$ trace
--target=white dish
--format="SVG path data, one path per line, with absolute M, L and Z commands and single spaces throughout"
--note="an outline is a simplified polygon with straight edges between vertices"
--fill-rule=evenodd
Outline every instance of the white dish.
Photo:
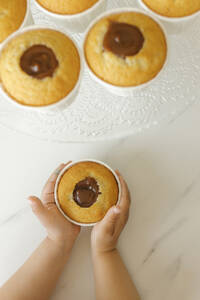
M 143 1 L 144 0 L 138 0 L 139 5 L 152 15 L 158 18 L 163 21 L 178 24 L 183 23 L 187 23 L 197 17 L 200 13 L 199 11 L 191 15 L 182 17 L 169 17 L 161 15 L 150 9 Z
M 122 87 L 113 85 L 107 82 L 106 82 L 100 78 L 92 71 L 87 62 L 87 60 L 85 56 L 85 51 L 83 50 L 84 54 L 84 58 L 87 69 L 92 79 L 114 94 L 125 97 L 133 97 L 136 90 L 140 90 L 149 86 L 154 82 L 156 81 L 159 76 L 165 69 L 168 63 L 169 49 L 169 44 L 166 31 L 163 25 L 155 18 L 151 16 L 147 13 L 141 10 L 136 8 L 132 8 L 128 7 L 129 8 L 120 8 L 112 10 L 107 11 L 96 18 L 89 26 L 86 31 L 83 44 L 83 48 L 85 48 L 85 44 L 87 36 L 92 27 L 101 19 L 105 17 L 110 15 L 115 14 L 122 12 L 137 12 L 141 13 L 150 17 L 156 22 L 157 22 L 163 31 L 166 39 L 167 47 L 167 56 L 164 64 L 162 68 L 158 74 L 152 79 L 145 83 L 141 84 L 137 86 L 129 87 Z
M 74 39 L 64 31 L 53 26 L 43 25 L 33 25 L 24 28 L 15 32 L 6 39 L 2 44 L 2 46 L 0 50 L 0 56 L 2 51 L 9 41 L 22 33 L 33 30 L 40 29 L 50 29 L 59 31 L 63 33 L 72 40 L 76 47 L 78 51 L 80 58 L 80 71 L 79 78 L 75 86 L 71 92 L 64 98 L 57 102 L 56 103 L 44 106 L 30 106 L 21 104 L 8 95 L 4 89 L 1 83 L 0 84 L 0 94 L 8 101 L 19 108 L 26 110 L 39 111 L 43 111 L 59 109 L 63 109 L 70 105 L 75 99 L 77 95 L 82 77 L 83 73 L 83 64 L 82 53 L 79 47 Z
M 81 160 L 75 161 L 67 165 L 60 173 L 56 181 L 54 192 L 55 201 L 57 206 L 59 210 L 63 215 L 63 216 L 71 222 L 77 225 L 84 227 L 94 226 L 94 225 L 98 223 L 87 223 L 89 224 L 84 223 L 80 223 L 73 220 L 68 216 L 64 213 L 60 206 L 57 196 L 57 192 L 59 183 L 63 175 L 69 168 L 78 163 L 83 162 L 94 162 L 102 165 L 111 171 L 115 178 L 118 184 L 119 191 L 118 196 L 118 200 L 117 204 L 119 203 L 121 196 L 121 185 L 118 177 L 114 170 L 109 167 L 106 163 L 97 160 L 91 159 L 83 159 Z
M 55 13 L 54 13 L 46 9 L 41 5 L 39 4 L 37 0 L 34 0 L 35 3 L 38 9 L 43 13 L 50 19 L 58 25 L 65 27 L 66 27 L 66 29 L 71 31 L 74 32 L 83 32 L 87 27 L 91 20 L 93 19 L 101 13 L 106 9 L 107 0 L 100 0 L 91 7 L 83 12 L 71 15 L 63 15 Z

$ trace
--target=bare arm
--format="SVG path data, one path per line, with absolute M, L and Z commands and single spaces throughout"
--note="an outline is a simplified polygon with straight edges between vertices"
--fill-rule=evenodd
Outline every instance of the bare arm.
M 80 230 L 78 226 L 74 225 L 69 222 L 61 215 L 56 206 L 54 200 L 54 190 L 55 182 L 59 172 L 65 165 L 61 165 L 59 169 L 54 172 L 45 186 L 42 195 L 42 203 L 38 198 L 34 197 L 29 198 L 31 206 L 33 211 L 47 231 L 47 236 L 46 238 L 32 255 L 25 263 L 5 284 L 0 290 L 0 299 L 9 300 L 47 300 L 51 295 L 56 285 L 58 279 L 68 259 L 74 243 Z
M 102 254 L 98 254 L 93 257 L 95 277 L 96 287 L 96 300 L 120 300 L 124 299 L 129 300 L 138 300 L 140 299 L 136 289 L 130 276 L 117 250 L 116 249 L 110 252 Z
M 26 262 L 0 290 L 0 299 L 9 300 L 47 300 L 50 296 L 62 271 L 69 256 L 71 248 L 67 249 L 58 246 L 47 237 L 38 248 Z
M 104 219 L 94 227 L 92 234 L 92 253 L 96 291 L 96 300 L 120 300 L 124 299 L 129 300 L 139 300 L 140 298 L 135 286 L 123 262 L 117 249 L 116 248 L 118 239 L 128 219 L 130 202 L 130 198 L 127 186 L 120 174 L 118 172 L 122 188 L 122 195 L 120 204 L 110 209 Z

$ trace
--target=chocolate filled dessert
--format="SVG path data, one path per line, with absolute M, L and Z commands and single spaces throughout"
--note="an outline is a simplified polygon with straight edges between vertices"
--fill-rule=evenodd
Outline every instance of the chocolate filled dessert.
M 75 164 L 70 167 L 66 171 L 62 176 L 58 185 L 57 194 L 57 198 L 60 206 L 63 211 L 68 217 L 77 222 L 87 224 L 91 223 L 95 223 L 101 220 L 105 215 L 109 208 L 117 203 L 118 199 L 118 192 L 119 194 L 118 184 L 115 177 L 111 171 L 103 165 L 95 162 L 85 161 L 87 162 L 80 162 Z
M 135 55 L 142 49 L 144 41 L 144 37 L 141 32 L 136 26 L 130 25 L 126 23 L 115 22 L 111 22 L 111 23 L 107 32 L 104 38 L 103 45 L 104 49 L 110 51 L 120 57 L 125 58 L 128 56 L 132 56 Z
M 96 180 L 94 178 L 90 177 L 86 177 L 86 178 L 77 183 L 74 189 L 73 194 L 73 198 L 76 203 L 81 207 L 89 207 L 93 205 L 97 200 L 99 194 L 101 194 L 99 191 L 99 187 Z
M 0 0 L 0 43 L 4 41 L 8 36 L 18 29 L 22 24 L 25 18 L 27 9 L 27 1 L 25 0 Z
M 90 8 L 100 0 L 72 0 L 68 1 L 64 0 L 55 1 L 49 0 L 36 0 L 40 5 L 51 12 L 63 15 L 68 15 L 77 14 L 82 12 Z
M 136 86 L 147 82 L 154 78 L 161 70 L 166 60 L 167 52 L 167 45 L 165 35 L 160 26 L 150 17 L 144 14 L 137 12 L 123 12 L 106 16 L 95 23 L 89 31 L 85 40 L 84 49 L 85 56 L 88 66 L 95 75 L 104 81 L 116 86 L 127 87 Z
M 150 9 L 160 15 L 172 18 L 176 17 L 176 18 L 188 16 L 200 11 L 200 0 L 180 0 L 176 1 L 172 0 L 142 0 Z
M 27 74 L 33 77 L 38 79 L 42 79 L 46 77 L 53 77 L 53 75 L 56 69 L 59 65 L 58 61 L 53 51 L 49 48 L 43 45 L 34 45 L 26 50 L 23 54 L 20 59 L 20 65 L 22 70 Z
M 35 106 L 43 106 L 52 104 L 58 102 L 69 94 L 75 86 L 78 80 L 80 72 L 80 57 L 77 49 L 73 42 L 64 34 L 58 31 L 49 29 L 33 29 L 20 34 L 9 41 L 3 49 L 0 58 L 0 78 L 3 88 L 12 99 L 24 105 Z

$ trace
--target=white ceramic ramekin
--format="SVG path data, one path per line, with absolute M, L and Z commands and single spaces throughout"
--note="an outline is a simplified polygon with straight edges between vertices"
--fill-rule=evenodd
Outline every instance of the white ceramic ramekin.
M 54 13 L 46 9 L 41 5 L 39 3 L 37 0 L 35 0 L 35 5 L 36 3 L 37 8 L 58 25 L 65 27 L 69 30 L 73 32 L 84 32 L 91 20 L 93 19 L 101 13 L 106 9 L 107 0 L 100 0 L 90 8 L 80 13 L 68 15 L 64 15 L 56 13 Z
M 25 16 L 23 21 L 19 28 L 14 32 L 18 32 L 16 31 L 23 29 L 24 27 L 29 26 L 33 24 L 34 24 L 34 23 L 30 7 L 30 3 L 29 0 L 25 1 L 27 2 L 27 8 Z M 5 41 L 4 40 L 1 44 L 0 42 L 0 50 L 2 46 Z
M 200 11 L 197 12 L 191 15 L 182 17 L 167 17 L 159 14 L 149 8 L 143 1 L 144 0 L 138 0 L 139 5 L 152 15 L 155 17 L 156 17 L 165 22 L 167 22 L 177 24 L 183 23 L 187 23 L 195 18 L 199 15 L 200 15 Z M 191 1 L 193 0 L 189 0 Z
M 82 52 L 74 39 L 70 36 L 64 31 L 56 28 L 56 27 L 44 25 L 33 25 L 24 28 L 15 32 L 6 39 L 2 44 L 2 46 L 0 50 L 0 56 L 2 50 L 7 44 L 10 40 L 21 34 L 25 32 L 34 30 L 39 29 L 50 29 L 62 32 L 63 33 L 69 38 L 72 40 L 76 47 L 80 57 L 80 71 L 79 78 L 75 86 L 71 92 L 65 97 L 59 101 L 55 103 L 49 105 L 41 106 L 34 106 L 24 105 L 16 101 L 10 96 L 7 93 L 4 89 L 1 83 L 0 84 L 0 95 L 2 95 L 8 101 L 13 104 L 19 108 L 26 110 L 38 111 L 42 111 L 57 110 L 55 109 L 61 110 L 65 108 L 72 103 L 75 99 L 78 93 L 83 74 L 83 63 Z
M 166 31 L 164 27 L 156 18 L 151 16 L 147 13 L 142 10 L 134 8 L 117 8 L 119 9 L 110 10 L 102 14 L 95 19 L 89 26 L 85 34 L 83 45 L 84 50 L 84 59 L 89 73 L 93 80 L 100 84 L 109 91 L 114 94 L 125 97 L 130 97 L 134 96 L 134 92 L 138 90 L 140 90 L 147 87 L 153 83 L 165 69 L 167 65 L 168 61 L 169 51 L 169 42 L 168 40 Z M 166 39 L 167 47 L 167 56 L 164 64 L 162 68 L 158 74 L 152 79 L 145 83 L 138 85 L 139 86 L 124 87 L 113 85 L 105 81 L 104 81 L 95 74 L 91 69 L 87 62 L 87 60 L 85 54 L 85 43 L 89 32 L 94 25 L 95 24 L 101 19 L 107 16 L 119 13 L 121 13 L 122 12 L 138 12 L 143 14 L 146 15 L 151 18 L 156 22 L 157 22 L 163 31 Z
M 30 5 L 30 1 L 28 0 L 27 1 L 27 10 L 23 23 L 22 23 L 20 28 L 18 29 L 21 29 L 27 26 L 29 26 L 33 24 L 34 24 L 34 23 L 31 11 Z
M 83 160 L 78 160 L 71 163 L 66 166 L 60 173 L 56 181 L 54 192 L 55 201 L 57 206 L 59 210 L 63 215 L 63 216 L 71 222 L 77 225 L 84 227 L 94 226 L 97 223 L 80 223 L 75 221 L 65 214 L 61 208 L 57 197 L 57 192 L 59 183 L 64 173 L 70 168 L 74 165 L 81 162 L 94 162 L 102 165 L 108 169 L 110 171 L 111 171 L 115 178 L 117 182 L 119 190 L 118 196 L 118 200 L 117 204 L 119 203 L 121 196 L 121 185 L 119 179 L 117 175 L 113 169 L 103 162 L 93 159 L 81 159 Z

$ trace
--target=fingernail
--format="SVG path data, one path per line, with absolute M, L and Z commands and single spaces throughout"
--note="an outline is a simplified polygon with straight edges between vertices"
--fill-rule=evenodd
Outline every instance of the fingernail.
M 32 208 L 34 205 L 34 203 L 30 200 L 29 199 L 29 204 Z
M 31 206 L 35 205 L 35 202 L 33 197 L 28 197 L 28 201 Z
M 115 206 L 113 210 L 114 210 L 115 214 L 120 214 L 120 208 L 116 206 Z
M 54 174 L 55 177 L 58 176 L 61 171 L 60 168 L 56 170 Z

